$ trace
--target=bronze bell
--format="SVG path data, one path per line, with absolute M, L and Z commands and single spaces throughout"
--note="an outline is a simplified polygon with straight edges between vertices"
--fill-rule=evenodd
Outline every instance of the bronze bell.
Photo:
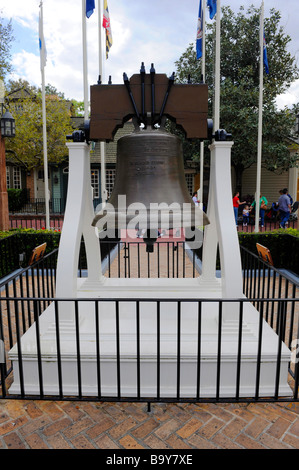
M 148 235 L 144 238 L 147 244 L 147 251 L 152 251 L 153 240 L 157 238 L 158 229 L 171 229 L 201 226 L 209 224 L 209 220 L 204 212 L 194 204 L 188 191 L 184 173 L 182 146 L 181 140 L 175 135 L 169 133 L 163 128 L 156 129 L 149 127 L 144 129 L 137 127 L 134 132 L 119 139 L 117 145 L 117 155 L 116 174 L 114 186 L 111 196 L 107 204 L 95 217 L 92 224 L 109 230 L 113 230 L 133 228 L 146 230 Z

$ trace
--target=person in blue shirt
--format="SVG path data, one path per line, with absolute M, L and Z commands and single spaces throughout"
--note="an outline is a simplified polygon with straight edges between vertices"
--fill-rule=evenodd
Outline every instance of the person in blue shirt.
M 289 197 L 287 188 L 282 189 L 282 194 L 279 198 L 278 202 L 278 206 L 280 217 L 280 228 L 285 228 L 286 223 L 289 219 L 291 210 L 291 202 Z

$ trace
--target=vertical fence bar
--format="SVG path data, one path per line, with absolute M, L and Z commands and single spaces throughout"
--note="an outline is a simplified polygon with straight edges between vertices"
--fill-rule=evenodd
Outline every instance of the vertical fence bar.
M 110 250 L 108 247 L 108 276 L 110 279 L 111 275 L 111 259 Z M 106 246 L 108 245 L 109 247 L 109 243 L 106 243 L 105 246 Z
M 160 243 L 157 243 L 157 277 L 160 278 Z
M 201 369 L 201 336 L 202 316 L 202 302 L 198 300 L 198 321 L 197 342 L 197 378 L 196 385 L 197 383 L 196 392 L 196 399 L 199 400 L 200 396 L 200 383 L 201 377 L 200 379 Z
M 181 302 L 182 301 L 178 300 L 177 305 L 177 400 L 181 399 L 180 398 L 180 383 L 181 369 L 180 365 L 181 355 Z
M 11 317 L 11 311 L 10 307 L 8 283 L 5 285 L 6 299 L 7 297 L 6 304 L 7 313 L 8 331 L 10 348 L 12 348 L 14 343 L 13 340 L 12 330 Z
M 59 395 L 62 400 L 63 394 L 63 384 L 62 375 L 61 354 L 60 340 L 59 319 L 59 311 L 58 304 L 57 300 L 54 300 L 54 311 L 55 323 L 56 339 L 57 359 L 58 384 L 59 388 Z
M 218 336 L 217 357 L 217 362 L 216 383 L 216 400 L 219 400 L 220 394 L 220 385 L 221 365 L 221 348 L 222 328 L 222 301 L 219 301 L 218 320 Z
M 119 314 L 119 301 L 117 300 L 115 301 L 116 311 L 116 344 L 117 374 L 117 396 L 119 400 L 121 397 L 121 387 L 120 380 L 121 382 L 120 365 L 120 335 Z
M 285 312 L 286 303 L 282 301 L 280 303 L 280 307 L 278 313 L 279 317 L 278 322 L 279 326 L 278 335 L 278 347 L 277 351 L 276 368 L 275 389 L 274 398 L 277 400 L 279 392 L 280 368 L 281 370 L 281 358 L 282 344 L 284 336 L 285 325 L 286 317 L 286 310 Z
M 261 369 L 261 360 L 262 342 L 263 322 L 263 309 L 262 307 L 259 313 L 259 317 L 258 338 L 258 345 L 257 358 L 256 379 L 255 395 L 255 399 L 258 400 L 259 396 L 260 375 Z
M 3 343 L 3 362 L 0 363 L 1 382 L 2 390 L 2 398 L 5 398 L 6 394 L 6 387 L 5 380 L 7 373 L 7 367 L 5 353 L 5 344 L 4 337 L 3 324 L 2 309 L 2 305 L 1 296 L 0 299 L 0 339 Z
M 240 392 L 240 386 L 241 366 L 241 358 L 242 340 L 242 336 L 243 316 L 243 303 L 241 300 L 239 310 L 239 320 L 238 341 L 237 362 L 236 384 L 236 399 L 239 400 Z
M 100 343 L 100 337 L 99 316 L 99 307 L 98 302 L 99 301 L 95 300 L 95 326 L 96 346 L 96 355 L 97 361 L 96 365 L 97 373 L 97 381 L 98 399 L 102 398 L 101 397 L 101 368 L 100 364 L 101 364 Z
M 140 274 L 141 276 L 140 271 L 140 243 L 137 243 L 137 260 L 138 274 L 138 278 L 140 278 Z
M 295 284 L 293 284 L 292 289 L 292 294 L 291 298 L 292 300 L 290 316 L 290 325 L 289 334 L 288 347 L 291 348 L 291 345 L 293 337 L 294 322 L 295 316 L 295 301 L 294 301 L 296 294 L 296 288 Z
M 280 317 L 279 313 L 281 306 L 281 302 L 282 301 L 278 300 L 278 310 L 276 318 L 276 331 L 277 335 L 279 331 L 279 327 Z M 282 298 L 281 297 L 282 285 L 282 277 L 279 273 L 278 294 L 278 299 Z
M 141 390 L 140 383 L 141 385 L 140 376 L 140 303 L 138 299 L 136 302 L 136 347 L 137 359 L 136 363 L 137 371 L 137 398 L 139 401 L 141 394 Z
M 160 397 L 160 364 L 161 366 L 160 361 L 160 302 L 158 299 L 157 304 L 157 398 L 159 401 Z
M 298 321 L 297 334 L 296 340 L 295 342 L 296 354 L 294 354 L 295 365 L 294 370 L 294 391 L 293 396 L 294 400 L 298 400 L 298 396 L 299 378 L 299 323 Z
M 270 289 L 271 281 L 270 283 L 271 277 L 271 273 L 272 271 L 269 266 L 267 272 L 268 272 L 267 281 L 267 289 L 266 298 L 269 299 L 270 295 Z M 265 318 L 266 322 L 268 322 L 269 314 L 269 302 L 266 303 L 266 307 Z
M 272 286 L 272 294 L 271 296 L 273 300 L 276 296 L 275 295 L 276 277 L 276 271 L 273 271 Z M 275 302 L 272 302 L 271 308 L 271 312 L 270 319 L 271 317 L 270 325 L 273 329 L 274 316 Z
M 167 247 L 167 276 L 169 279 L 170 275 L 170 245 L 168 242 Z
M 248 288 L 247 297 L 252 298 L 252 294 L 253 272 L 253 259 L 251 256 L 250 261 L 250 272 L 249 283 Z
M 34 316 L 35 320 L 36 342 L 37 352 L 38 374 L 39 380 L 40 398 L 42 399 L 44 395 L 43 381 L 42 364 L 41 346 L 40 341 L 40 330 L 39 325 L 40 305 L 40 301 L 35 299 L 34 302 Z
M 24 333 L 26 330 L 26 323 L 25 306 L 24 298 L 23 281 L 23 276 L 21 273 L 19 277 L 20 291 L 20 295 L 22 312 L 23 328 Z
M 127 246 L 127 251 L 128 267 L 128 278 L 132 277 L 131 276 L 131 266 L 130 251 L 130 243 L 128 243 Z
M 148 278 L 152 277 L 150 275 L 150 255 L 151 254 L 147 253 L 147 259 L 148 273 Z
M 185 242 L 182 242 L 183 256 L 183 278 L 185 278 L 185 267 L 186 261 L 185 246 Z
M 124 277 L 127 278 L 127 242 L 125 242 L 124 245 Z
M 18 304 L 18 300 L 16 299 L 14 300 L 15 316 L 15 322 L 16 334 L 17 342 L 18 360 L 19 372 L 20 384 L 21 396 L 23 397 L 25 396 L 24 381 L 23 360 L 22 350 L 21 345 L 21 339 L 20 330 L 19 319 Z
M 78 394 L 79 398 L 82 398 L 82 384 L 81 363 L 80 342 L 79 320 L 78 301 L 78 300 L 75 300 L 75 321 L 76 341 L 77 362 L 77 369 L 78 389 Z

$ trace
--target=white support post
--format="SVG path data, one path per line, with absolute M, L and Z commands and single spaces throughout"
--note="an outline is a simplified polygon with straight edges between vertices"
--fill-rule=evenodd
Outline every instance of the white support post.
M 99 241 L 94 229 L 91 225 L 94 215 L 91 193 L 89 146 L 85 143 L 66 143 L 69 150 L 69 175 L 67 199 L 64 221 L 60 242 L 57 266 L 56 289 L 56 298 L 77 298 L 77 287 L 78 265 L 82 234 L 84 236 L 87 258 L 88 277 L 92 280 L 100 280 L 102 276 L 101 269 L 101 261 Z
M 214 141 L 210 146 L 211 156 L 210 179 L 210 185 L 208 205 L 208 216 L 210 221 L 210 225 L 206 226 L 205 231 L 203 249 L 202 270 L 202 274 L 199 279 L 200 286 L 207 285 L 216 281 L 216 263 L 217 247 L 219 242 L 219 246 L 221 269 L 221 279 L 222 299 L 234 299 L 243 297 L 241 260 L 238 236 L 236 229 L 232 203 L 231 186 L 231 148 L 234 142 L 228 142 L 224 141 L 218 142 Z M 232 304 L 225 306 L 226 319 L 235 319 L 233 314 L 235 310 Z
M 231 148 L 234 142 L 227 142 L 215 142 L 210 146 L 211 152 L 211 162 L 215 167 L 213 172 L 214 176 L 214 182 L 213 186 L 214 194 L 214 204 L 216 219 L 216 227 L 218 235 L 221 268 L 222 294 L 222 298 L 239 298 L 243 296 L 242 281 L 242 275 L 240 251 L 237 231 L 235 225 L 234 212 L 233 212 L 231 188 Z

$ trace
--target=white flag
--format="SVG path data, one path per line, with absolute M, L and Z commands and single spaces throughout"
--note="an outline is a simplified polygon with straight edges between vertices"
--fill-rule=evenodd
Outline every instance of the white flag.
M 40 66 L 42 71 L 44 67 L 45 67 L 47 59 L 47 53 L 46 48 L 43 31 L 43 9 L 42 2 L 40 3 L 39 22 L 39 39 L 40 59 Z

